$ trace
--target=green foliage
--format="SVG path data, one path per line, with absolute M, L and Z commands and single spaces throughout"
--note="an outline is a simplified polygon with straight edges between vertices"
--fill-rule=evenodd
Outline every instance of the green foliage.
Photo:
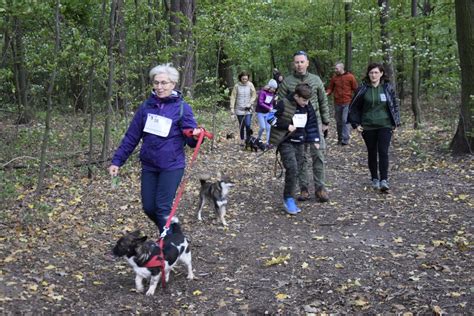
M 3 190 L 0 190 L 0 200 L 3 204 L 8 201 L 13 200 L 16 196 L 16 194 L 15 183 L 9 179 L 8 179 L 6 174 L 4 171 L 0 170 L 0 186 Z

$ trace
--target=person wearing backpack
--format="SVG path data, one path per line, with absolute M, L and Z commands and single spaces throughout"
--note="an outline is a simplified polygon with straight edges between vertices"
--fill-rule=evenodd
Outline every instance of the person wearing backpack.
M 270 79 L 268 83 L 263 89 L 259 91 L 258 96 L 256 108 L 257 117 L 259 126 L 258 137 L 261 141 L 261 139 L 263 132 L 266 132 L 266 143 L 267 147 L 271 144 L 269 143 L 270 137 L 270 125 L 267 121 L 268 114 L 273 108 L 275 100 L 275 92 L 277 88 L 277 83 L 275 79 Z
M 112 163 L 108 169 L 112 177 L 117 176 L 121 167 L 133 152 L 137 145 L 142 141 L 140 153 L 140 159 L 142 168 L 141 177 L 141 199 L 144 212 L 155 224 L 162 233 L 172 206 L 173 200 L 184 173 L 186 159 L 184 151 L 184 143 L 194 148 L 197 144 L 197 139 L 201 129 L 197 129 L 197 124 L 191 107 L 184 101 L 180 92 L 175 89 L 179 79 L 179 72 L 169 64 L 162 64 L 151 69 L 149 75 L 153 87 L 150 96 L 139 108 L 135 114 L 121 142 L 112 159 Z M 182 132 L 187 129 L 193 129 L 193 137 L 187 137 Z

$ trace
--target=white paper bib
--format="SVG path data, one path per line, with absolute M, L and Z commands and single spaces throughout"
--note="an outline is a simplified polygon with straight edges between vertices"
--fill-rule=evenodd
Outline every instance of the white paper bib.
M 307 115 L 306 113 L 304 114 L 294 114 L 293 119 L 293 125 L 297 128 L 303 128 L 306 126 L 307 120 Z
M 168 118 L 158 115 L 149 113 L 147 117 L 147 119 L 143 131 L 149 133 L 159 136 L 163 137 L 167 137 L 171 128 L 172 122 L 172 120 Z
M 272 102 L 273 98 L 273 96 L 266 96 L 265 99 L 264 103 L 269 104 Z

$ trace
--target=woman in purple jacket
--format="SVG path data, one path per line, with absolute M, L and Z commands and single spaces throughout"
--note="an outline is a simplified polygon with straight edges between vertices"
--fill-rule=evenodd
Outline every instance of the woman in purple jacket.
M 258 137 L 260 140 L 264 131 L 266 131 L 266 144 L 270 145 L 269 141 L 270 137 L 270 125 L 267 121 L 268 114 L 273 108 L 275 101 L 275 92 L 278 86 L 276 80 L 270 79 L 268 83 L 263 89 L 259 91 L 256 108 L 257 117 L 259 125 Z
M 143 208 L 146 214 L 158 227 L 161 233 L 171 210 L 173 200 L 184 173 L 185 163 L 184 145 L 187 144 L 192 147 L 196 146 L 196 140 L 200 132 L 190 106 L 184 102 L 180 92 L 174 90 L 179 80 L 179 72 L 169 64 L 165 64 L 154 67 L 149 74 L 153 88 L 150 96 L 138 109 L 112 160 L 109 172 L 112 176 L 117 176 L 120 168 L 132 153 L 142 139 L 142 144 L 140 152 L 140 158 L 142 167 L 141 180 L 141 196 Z M 182 132 L 186 129 L 193 129 L 193 138 L 187 137 Z

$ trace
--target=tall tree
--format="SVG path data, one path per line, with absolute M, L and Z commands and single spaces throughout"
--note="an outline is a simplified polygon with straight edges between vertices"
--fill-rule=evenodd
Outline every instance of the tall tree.
M 188 95 L 192 95 L 195 78 L 195 67 L 196 51 L 195 42 L 193 36 L 193 28 L 196 23 L 196 5 L 195 0 L 181 0 L 180 9 L 186 19 L 186 23 L 181 23 L 181 35 L 182 41 L 186 46 L 185 48 L 186 52 L 184 58 L 182 58 L 180 67 L 182 72 L 181 76 L 182 78 L 180 85 L 181 90 Z
M 389 4 L 389 0 L 378 0 L 378 4 L 380 8 L 380 20 L 381 34 L 383 57 L 385 70 L 387 74 L 394 86 L 396 86 L 395 74 L 394 73 L 392 52 L 391 51 L 391 47 L 389 29 L 389 15 L 390 9 Z
M 352 0 L 344 0 L 345 23 L 345 69 L 348 71 L 352 71 L 352 25 L 351 27 L 352 19 Z
M 18 124 L 29 123 L 33 115 L 33 110 L 30 106 L 28 101 L 27 84 L 25 64 L 25 51 L 23 41 L 23 33 L 24 33 L 22 21 L 18 15 L 14 15 L 13 20 L 12 18 L 14 32 L 11 44 L 13 60 L 13 66 L 15 81 L 15 90 L 17 94 L 18 110 L 19 115 L 17 121 Z
M 180 43 L 180 33 L 179 29 L 180 21 L 181 10 L 180 9 L 181 5 L 181 0 L 176 0 L 171 2 L 169 14 L 169 30 L 170 40 L 171 46 L 175 48 L 175 52 L 172 56 L 172 62 L 175 67 L 179 68 L 181 63 L 181 58 L 180 54 L 176 53 L 178 47 Z
M 450 145 L 452 152 L 456 154 L 469 153 L 473 154 L 474 144 L 474 53 L 474 0 L 456 0 L 455 3 L 457 39 L 461 70 L 461 106 L 457 130 Z
M 413 23 L 412 38 L 412 47 L 413 51 L 412 60 L 412 93 L 411 97 L 412 109 L 414 116 L 414 128 L 417 129 L 422 127 L 422 115 L 421 108 L 419 104 L 419 56 L 417 50 L 417 27 L 416 23 Z M 411 0 L 411 15 L 413 20 L 416 21 L 417 17 L 417 10 L 418 0 Z
M 52 97 L 54 89 L 56 79 L 58 64 L 58 56 L 60 48 L 60 19 L 59 15 L 60 5 L 60 1 L 56 0 L 56 6 L 54 19 L 55 33 L 55 44 L 54 49 L 52 70 L 49 82 L 47 93 L 47 113 L 45 122 L 45 126 L 41 148 L 40 161 L 40 168 L 36 192 L 38 194 L 42 191 L 43 187 L 45 171 L 46 167 L 46 155 L 49 142 L 50 126 L 52 111 Z
M 126 29 L 124 13 L 124 0 L 118 0 L 117 3 L 117 20 L 116 25 L 118 36 L 117 59 L 120 69 L 120 75 L 117 81 L 117 101 L 118 109 L 123 110 L 126 115 L 128 111 L 127 98 L 128 94 L 127 73 L 127 63 L 128 59 L 126 54 L 127 52 L 126 33 Z
M 110 34 L 108 46 L 108 62 L 109 66 L 108 71 L 107 92 L 105 120 L 104 129 L 102 149 L 102 153 L 101 157 L 104 164 L 107 160 L 110 146 L 110 136 L 111 120 L 113 105 L 113 86 L 115 66 L 114 52 L 116 23 L 116 17 L 117 1 L 121 0 L 111 0 L 110 16 L 109 21 L 109 32 Z

